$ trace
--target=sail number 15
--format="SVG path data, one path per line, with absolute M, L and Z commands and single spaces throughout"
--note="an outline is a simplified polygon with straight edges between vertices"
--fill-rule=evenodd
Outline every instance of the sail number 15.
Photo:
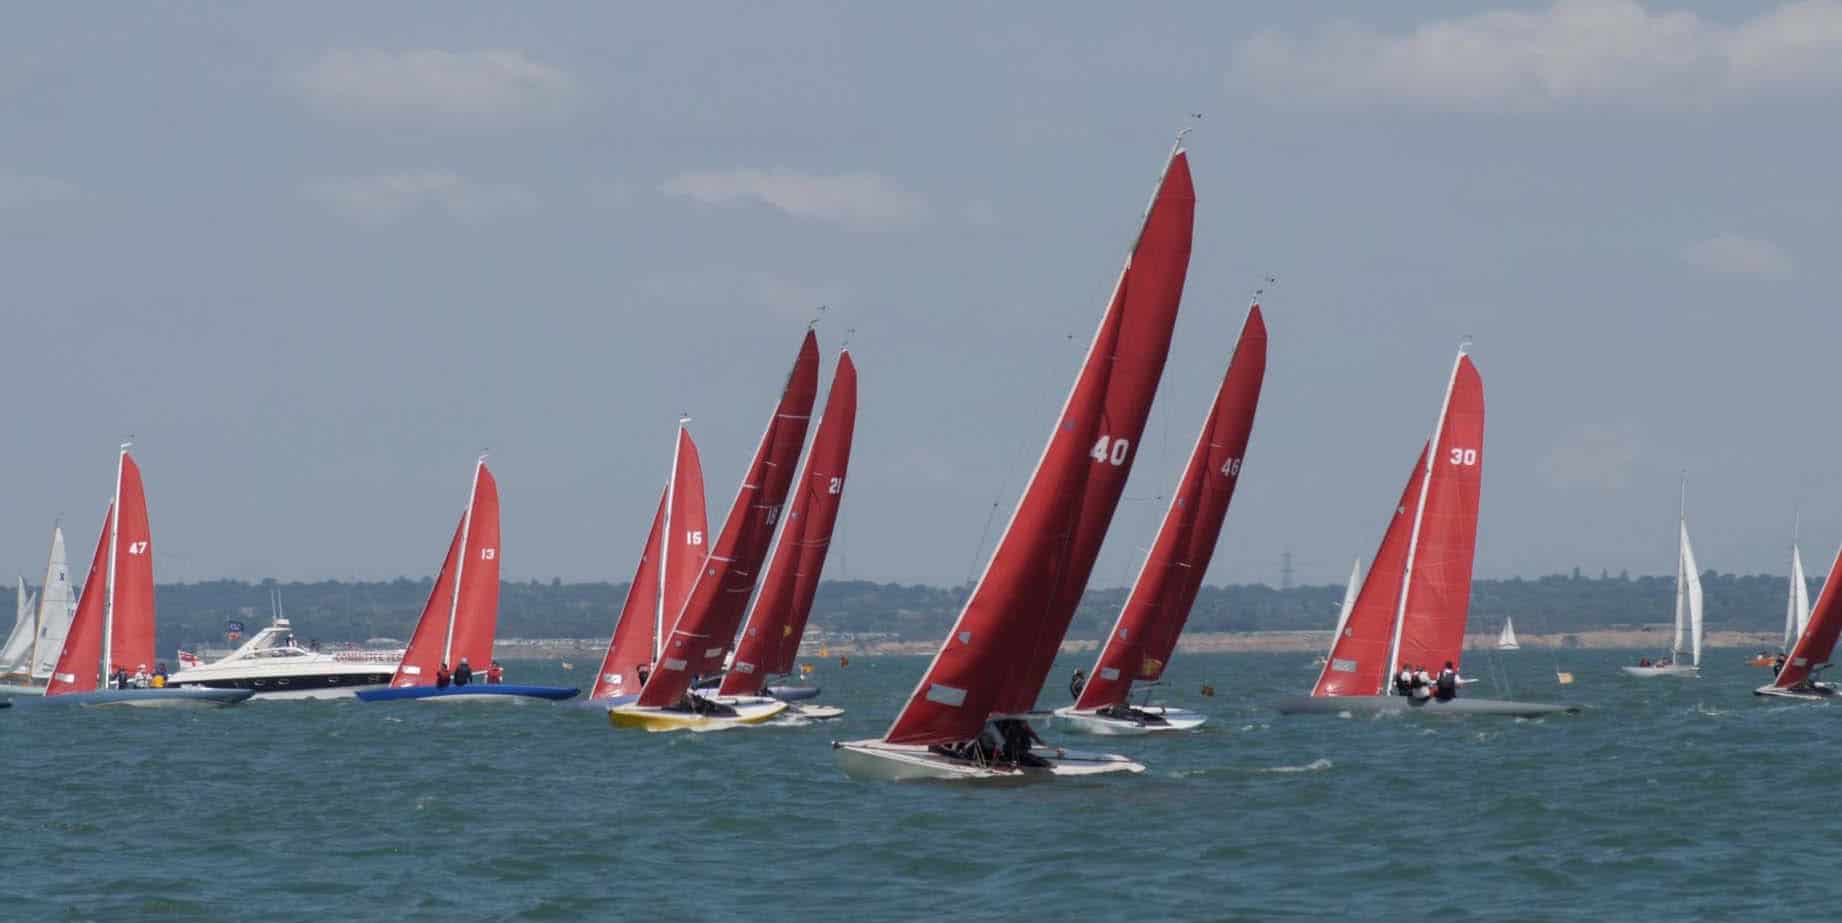
M 1450 448 L 1449 464 L 1464 466 L 1475 466 L 1478 461 L 1478 449 Z

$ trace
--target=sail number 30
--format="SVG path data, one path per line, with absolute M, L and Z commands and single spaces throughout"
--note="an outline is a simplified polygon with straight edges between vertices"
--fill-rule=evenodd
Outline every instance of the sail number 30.
M 1088 454 L 1097 461 L 1105 462 L 1113 466 L 1118 466 L 1122 465 L 1130 451 L 1130 441 L 1123 438 L 1114 438 L 1102 435 L 1095 444 Z
M 1449 464 L 1463 466 L 1475 466 L 1478 461 L 1478 451 L 1474 449 L 1450 448 Z

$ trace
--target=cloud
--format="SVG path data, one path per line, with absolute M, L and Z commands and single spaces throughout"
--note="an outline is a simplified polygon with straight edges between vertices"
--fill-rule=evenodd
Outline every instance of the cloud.
M 840 304 L 850 298 L 850 289 L 841 282 L 808 283 L 765 272 L 711 269 L 707 270 L 657 273 L 642 280 L 639 286 L 642 296 L 648 300 L 677 308 L 700 309 L 715 307 L 763 308 L 789 320 L 812 321 L 819 306 Z
M 0 168 L 0 209 L 22 208 L 39 204 L 70 200 L 79 197 L 80 191 L 76 185 L 54 178 L 14 173 Z
M 961 213 L 964 220 L 971 224 L 981 226 L 993 226 L 999 223 L 999 217 L 994 207 L 988 200 L 973 200 L 963 207 Z
M 1745 237 L 1729 233 L 1722 233 L 1712 238 L 1691 244 L 1682 250 L 1680 256 L 1688 264 L 1710 272 L 1751 276 L 1773 279 L 1785 279 L 1792 275 L 1792 263 L 1787 254 L 1771 241 Z
M 392 224 L 424 210 L 435 210 L 468 225 L 478 226 L 502 217 L 534 211 L 538 203 L 535 195 L 523 186 L 474 182 L 447 170 L 425 170 L 365 176 L 322 178 L 303 185 L 302 195 L 336 215 L 359 224 L 376 227 Z
M 331 114 L 364 116 L 418 114 L 477 118 L 559 111 L 577 91 L 574 80 L 560 69 L 532 60 L 520 52 L 499 50 L 468 52 L 429 50 L 390 51 L 360 49 L 327 51 L 308 67 L 292 76 L 295 89 L 313 106 Z
M 1576 488 L 1618 489 L 1627 486 L 1632 468 L 1641 453 L 1637 435 L 1627 425 L 1587 424 L 1576 428 L 1539 463 L 1541 471 L 1550 486 L 1563 489 Z
M 927 218 L 929 211 L 926 201 L 885 176 L 867 172 L 832 175 L 816 175 L 785 169 L 762 170 L 746 168 L 723 172 L 689 172 L 670 178 L 659 189 L 668 196 L 683 197 L 711 206 L 727 206 L 753 202 L 769 205 L 793 216 L 830 222 L 852 230 L 885 230 L 913 225 Z
M 1558 0 L 1551 7 L 1530 11 L 1496 11 L 1425 23 L 1406 33 L 1389 34 L 1352 21 L 1338 21 L 1303 37 L 1268 29 L 1238 44 L 1229 85 L 1280 102 L 1388 101 L 1455 109 L 1548 108 L 1580 103 L 1666 107 L 1697 106 L 1770 92 L 1824 92 L 1842 88 L 1842 0 L 1807 0 L 1778 7 L 1734 26 L 1705 21 L 1692 12 L 1650 11 L 1634 0 Z

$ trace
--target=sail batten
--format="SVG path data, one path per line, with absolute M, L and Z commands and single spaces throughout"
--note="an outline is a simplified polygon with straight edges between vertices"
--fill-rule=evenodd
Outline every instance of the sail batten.
M 1081 596 L 1128 475 L 1165 360 L 1189 262 L 1196 200 L 1186 154 L 1180 147 L 1172 151 L 1078 373 L 1021 498 L 958 619 L 885 738 L 890 743 L 927 744 L 971 740 L 991 714 L 1020 714 L 1031 710 Z

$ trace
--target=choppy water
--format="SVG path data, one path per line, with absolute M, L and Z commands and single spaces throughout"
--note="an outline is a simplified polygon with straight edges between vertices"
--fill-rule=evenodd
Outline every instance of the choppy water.
M 1528 651 L 1471 660 L 1469 672 L 1513 679 L 1512 691 L 1526 699 L 1591 703 L 1587 715 L 1544 720 L 1280 718 L 1265 703 L 1304 690 L 1314 675 L 1304 654 L 1178 655 L 1163 699 L 1210 713 L 1205 731 L 1168 739 L 1048 737 L 1132 754 L 1152 766 L 1148 775 L 1006 789 L 851 783 L 834 768 L 827 740 L 880 735 L 925 664 L 921 658 L 864 658 L 819 668 L 828 701 L 850 710 L 840 723 L 702 734 L 651 735 L 610 729 L 603 713 L 542 703 L 460 705 L 261 702 L 209 713 L 12 709 L 0 712 L 0 919 L 728 919 L 932 919 L 1014 913 L 1033 919 L 1245 919 L 1412 916 L 1526 920 L 1639 917 L 1756 920 L 1781 907 L 1814 919 L 1835 918 L 1835 751 L 1842 708 L 1761 700 L 1749 694 L 1767 672 L 1745 667 L 1741 650 L 1710 653 L 1701 680 L 1632 680 L 1616 673 L 1624 654 L 1571 651 L 1559 659 L 1579 680 L 1559 688 L 1548 652 Z M 519 664 L 516 681 L 586 681 L 585 674 Z M 1064 704 L 1063 678 L 1088 657 L 1064 658 L 1043 704 Z

